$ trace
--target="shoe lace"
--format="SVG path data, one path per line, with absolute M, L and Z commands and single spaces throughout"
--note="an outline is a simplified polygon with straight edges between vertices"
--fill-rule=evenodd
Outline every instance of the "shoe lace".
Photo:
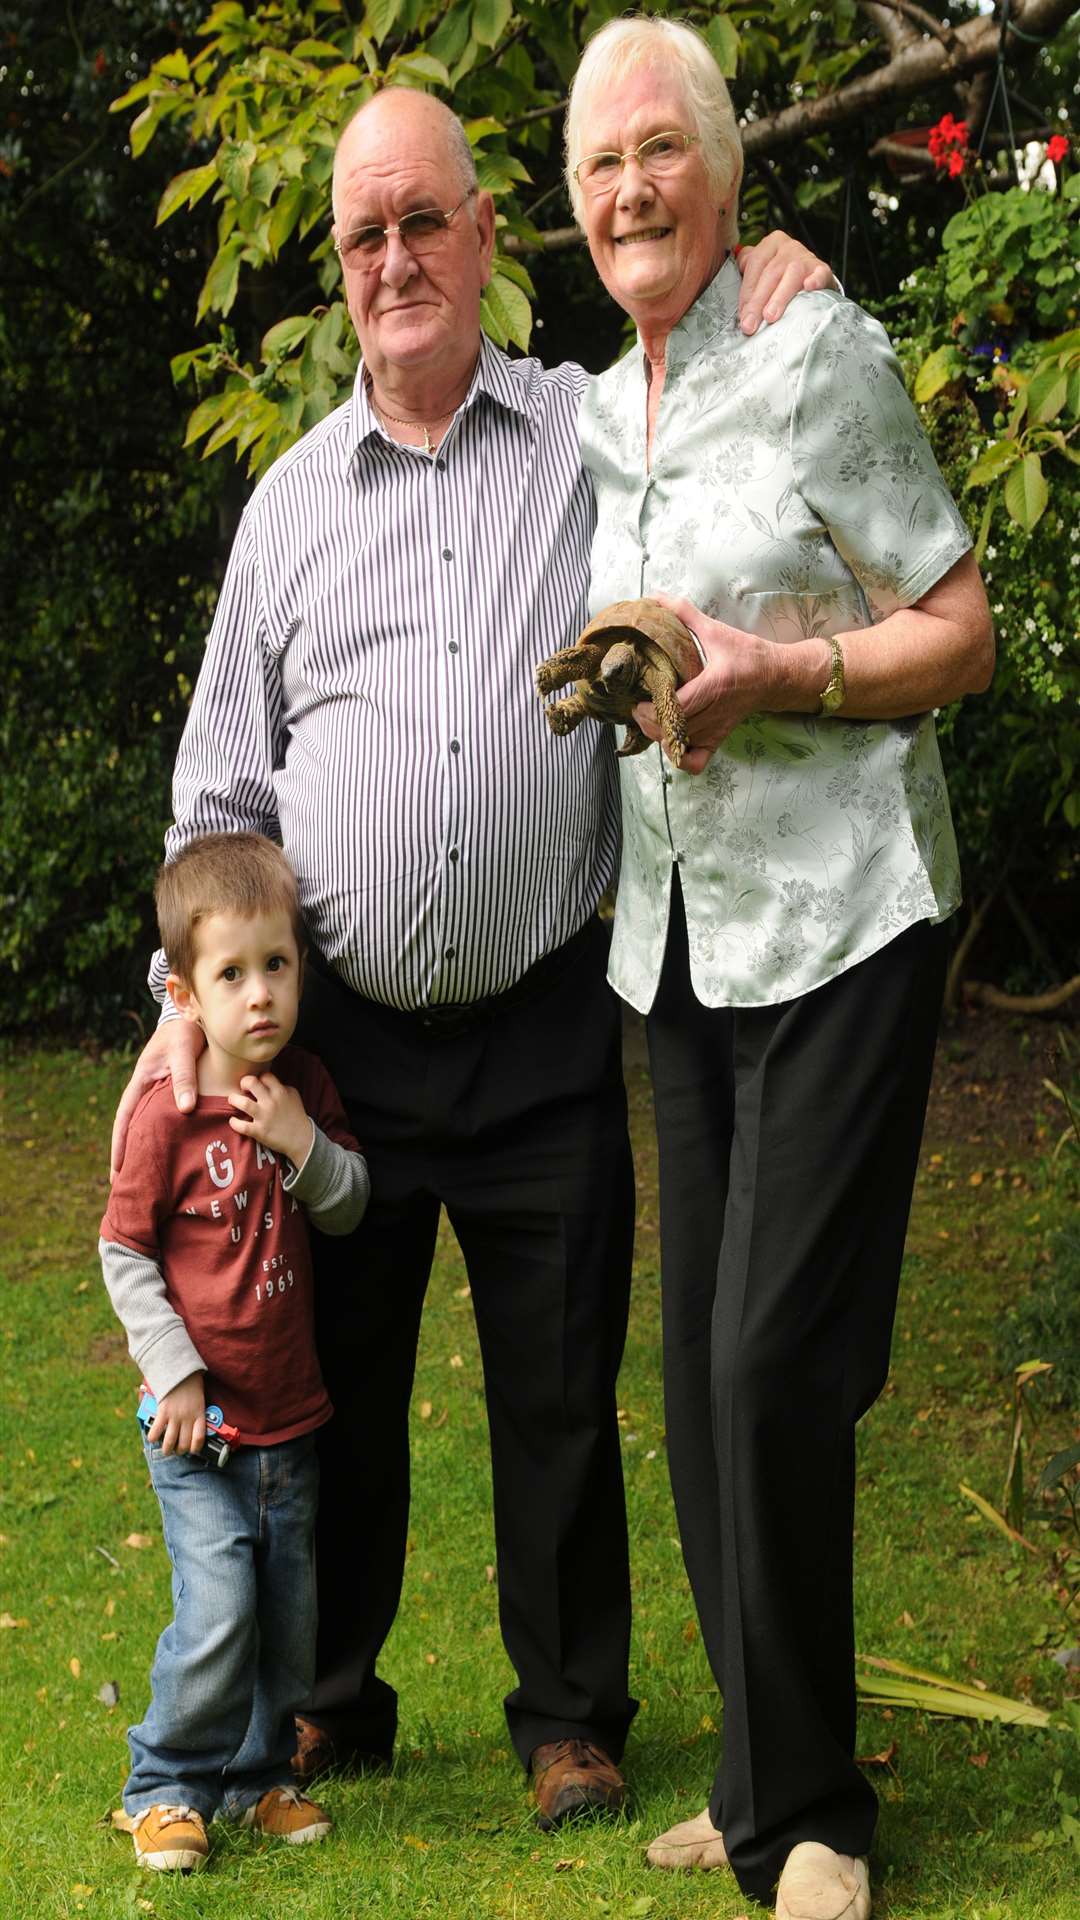
M 589 1742 L 578 1738 L 565 1738 L 553 1743 L 550 1758 L 545 1762 L 544 1772 L 552 1765 L 567 1759 L 578 1765 L 596 1764 L 607 1767 L 611 1764 L 609 1756 L 596 1746 Z
M 148 1808 L 137 1818 L 135 1825 L 135 1831 L 139 1828 L 151 1813 L 157 1813 L 159 1827 L 165 1827 L 174 1824 L 199 1821 L 201 1817 L 194 1808 L 182 1803 L 174 1805 L 159 1805 Z

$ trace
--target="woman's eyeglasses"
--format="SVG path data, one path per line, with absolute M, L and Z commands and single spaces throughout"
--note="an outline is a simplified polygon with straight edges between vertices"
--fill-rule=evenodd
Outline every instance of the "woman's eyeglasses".
M 675 170 L 681 163 L 690 147 L 698 142 L 698 136 L 678 131 L 665 131 L 652 136 L 637 147 L 622 153 L 604 151 L 588 155 L 580 161 L 574 170 L 574 176 L 581 188 L 591 194 L 601 194 L 612 189 L 620 178 L 623 167 L 628 160 L 634 159 L 643 173 L 650 178 L 661 178 Z
M 362 226 L 340 235 L 334 242 L 335 249 L 346 266 L 372 266 L 382 259 L 390 235 L 396 234 L 405 248 L 415 257 L 422 257 L 437 250 L 447 236 L 450 222 L 477 190 L 473 186 L 458 204 L 448 211 L 437 208 L 420 209 L 403 215 L 399 223 L 386 227 L 373 224 Z

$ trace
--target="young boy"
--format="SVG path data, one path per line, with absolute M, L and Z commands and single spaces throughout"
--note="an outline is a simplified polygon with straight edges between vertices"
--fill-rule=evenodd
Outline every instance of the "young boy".
M 295 1717 L 313 1682 L 316 1618 L 313 1549 L 317 1480 L 314 1433 L 332 1414 L 314 1347 L 312 1281 L 304 1212 L 327 1234 L 349 1233 L 365 1211 L 369 1177 L 329 1077 L 315 1058 L 288 1045 L 298 1014 L 305 945 L 295 878 L 278 846 L 256 834 L 210 834 L 192 843 L 159 874 L 155 898 L 173 1002 L 205 1035 L 194 1111 L 181 1115 L 165 1080 L 142 1100 L 100 1230 L 104 1278 L 134 1358 L 158 1403 L 145 1448 L 172 1566 L 174 1617 L 157 1644 L 147 1718 L 128 1732 L 132 1769 L 123 1794 L 139 1863 L 157 1869 L 198 1868 L 209 1852 L 204 1822 L 217 1813 L 296 1843 L 324 1839 L 331 1825 L 325 1813 L 290 1785 Z M 216 1403 L 240 1437 L 223 1469 L 203 1452 L 206 1405 Z

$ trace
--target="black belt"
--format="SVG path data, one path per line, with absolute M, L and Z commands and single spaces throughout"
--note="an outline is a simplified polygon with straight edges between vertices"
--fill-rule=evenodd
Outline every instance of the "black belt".
M 483 1027 L 499 1015 L 535 999 L 581 960 L 588 946 L 601 933 L 601 923 L 592 916 L 581 929 L 561 946 L 541 958 L 507 989 L 464 1004 L 437 1004 L 414 1010 L 398 1010 L 370 1000 L 365 1003 L 375 1013 L 393 1023 L 402 1023 L 428 1037 L 449 1039 Z

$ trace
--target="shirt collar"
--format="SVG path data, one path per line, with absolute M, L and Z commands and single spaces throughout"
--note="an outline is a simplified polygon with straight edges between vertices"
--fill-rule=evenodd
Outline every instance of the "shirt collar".
M 665 356 L 667 378 L 678 372 L 691 361 L 720 333 L 734 330 L 737 320 L 741 277 L 733 256 L 728 256 L 687 312 L 672 330 L 668 338 Z
M 480 350 L 473 376 L 461 412 L 468 411 L 482 395 L 502 407 L 530 418 L 528 405 L 518 382 L 514 379 L 509 360 L 485 335 L 481 335 Z M 370 436 L 383 430 L 370 400 L 364 363 L 361 358 L 354 383 L 351 401 L 351 419 L 344 464 L 347 468 L 355 454 Z

